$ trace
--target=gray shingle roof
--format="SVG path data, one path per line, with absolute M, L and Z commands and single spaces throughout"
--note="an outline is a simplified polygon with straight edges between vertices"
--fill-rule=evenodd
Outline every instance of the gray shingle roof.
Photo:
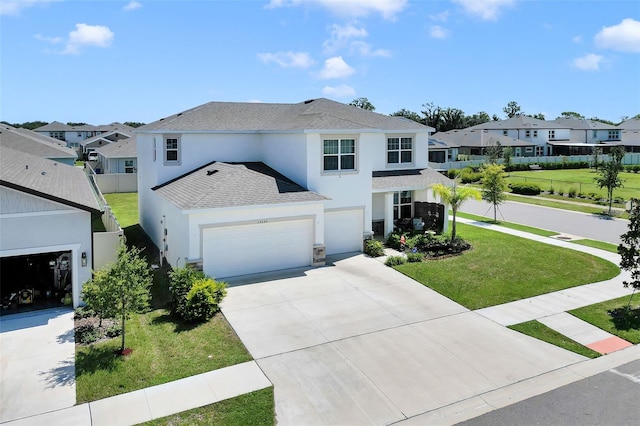
M 236 102 L 211 102 L 148 124 L 137 129 L 138 132 L 183 131 L 256 132 L 281 131 L 328 130 L 364 130 L 387 131 L 433 131 L 434 129 L 401 117 L 391 117 L 326 99 L 322 98 L 294 104 L 242 103 Z
M 120 139 L 131 137 L 133 133 L 124 131 L 120 129 L 115 129 L 80 141 L 80 145 L 85 146 L 89 144 L 102 139 L 103 140 L 108 143 L 114 142 Z
M 567 128 L 567 126 L 558 124 L 552 121 L 542 120 L 527 116 L 522 115 L 518 115 L 505 120 L 491 121 L 470 127 L 469 129 L 485 129 L 490 130 L 501 129 L 554 129 Z
M 309 191 L 262 163 L 251 162 L 243 163 L 233 163 L 213 162 L 191 172 L 151 189 L 181 209 L 187 210 L 264 205 L 305 202 L 321 202 L 330 199 L 314 192 Z
M 8 148 L 3 146 L 1 150 L 0 161 L 0 185 L 88 211 L 97 213 L 101 209 L 96 196 L 84 171 L 80 168 Z
M 617 127 L 618 128 L 626 130 L 640 130 L 640 119 L 632 118 L 631 118 L 619 124 Z
M 73 149 L 61 146 L 57 143 L 41 137 L 34 132 L 33 135 L 28 134 L 23 131 L 19 131 L 9 126 L 2 125 L 0 128 L 0 147 L 13 149 L 30 154 L 45 158 L 56 159 L 77 159 L 77 154 Z
M 136 136 L 126 139 L 122 139 L 117 142 L 106 145 L 96 149 L 102 155 L 107 158 L 128 158 L 137 157 L 136 144 L 137 146 Z
M 374 192 L 384 192 L 392 190 L 405 190 L 427 188 L 434 184 L 439 183 L 446 185 L 453 185 L 453 180 L 430 168 L 425 169 L 400 170 L 388 171 L 374 171 L 372 174 L 372 188 Z
M 466 129 L 458 129 L 445 132 L 439 132 L 430 136 L 430 139 L 442 141 L 446 143 L 450 142 L 455 144 L 460 147 L 484 147 L 499 143 L 503 146 L 517 147 L 518 146 L 532 146 L 536 144 L 530 142 L 473 128 Z
M 574 117 L 560 117 L 556 119 L 548 122 L 551 123 L 556 123 L 564 128 L 568 128 L 578 130 L 601 130 L 616 129 L 619 127 L 605 123 L 597 121 L 585 119 L 581 119 Z
M 48 131 L 70 131 L 74 130 L 73 127 L 72 127 L 68 125 L 57 121 L 52 122 L 37 128 L 33 130 L 39 132 Z

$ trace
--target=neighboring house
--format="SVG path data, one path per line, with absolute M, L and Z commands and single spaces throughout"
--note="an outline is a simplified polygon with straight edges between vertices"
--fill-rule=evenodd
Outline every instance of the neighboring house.
M 86 139 L 79 143 L 79 154 L 84 156 L 87 154 L 104 146 L 111 144 L 120 140 L 130 138 L 133 133 L 125 132 L 119 129 L 114 129 Z
M 518 115 L 505 120 L 491 121 L 470 127 L 463 130 L 485 130 L 494 135 L 499 135 L 528 142 L 533 148 L 531 155 L 524 153 L 523 156 L 538 156 L 554 155 L 553 145 L 570 142 L 571 138 L 571 130 L 570 128 L 552 121 L 546 121 L 523 115 Z
M 621 130 L 621 144 L 624 145 L 627 152 L 636 153 L 640 153 L 640 119 L 629 119 L 618 125 Z
M 621 139 L 621 130 L 616 126 L 597 121 L 572 117 L 560 117 L 548 123 L 553 123 L 570 129 L 570 139 L 567 141 L 550 141 L 549 143 L 553 148 L 553 155 L 588 155 L 593 153 L 593 150 L 596 145 L 602 149 L 604 153 L 608 153 L 609 149 L 613 146 L 620 145 Z
M 97 165 L 103 174 L 136 173 L 137 169 L 136 136 L 131 138 L 121 139 L 116 142 L 105 145 L 94 150 L 98 155 Z
M 93 265 L 92 218 L 101 214 L 101 208 L 83 169 L 28 153 L 27 143 L 17 146 L 8 142 L 3 129 L 0 148 L 0 269 L 2 283 L 0 290 L 3 302 L 17 292 L 21 303 L 30 304 L 34 303 L 41 307 L 56 306 L 67 293 L 74 307 L 79 306 L 82 284 L 90 278 Z
M 478 129 L 477 126 L 464 129 L 458 129 L 445 132 L 439 132 L 432 135 L 430 139 L 441 144 L 454 145 L 458 145 L 458 154 L 463 155 L 472 155 L 481 156 L 486 155 L 486 148 L 499 145 L 504 148 L 509 146 L 512 150 L 512 156 L 517 157 L 527 157 L 534 156 L 538 145 L 529 141 L 522 140 L 485 130 Z
M 47 136 L 66 142 L 68 147 L 72 148 L 81 153 L 85 152 L 80 150 L 81 142 L 89 138 L 114 131 L 119 130 L 131 135 L 133 128 L 127 125 L 117 122 L 107 125 L 94 126 L 89 124 L 78 126 L 72 126 L 56 121 L 54 121 L 43 126 L 34 129 L 35 132 Z
M 432 136 L 429 139 L 429 143 L 428 158 L 430 163 L 443 163 L 457 161 L 460 146 L 456 143 L 452 141 L 437 139 Z
M 10 148 L 34 155 L 70 165 L 74 165 L 77 156 L 74 150 L 68 148 L 55 139 L 50 138 L 25 129 L 19 129 L 3 124 L 0 127 L 0 145 L 3 148 Z
M 295 104 L 213 102 L 167 117 L 137 129 L 138 183 L 140 224 L 171 265 L 198 264 L 210 276 L 223 277 L 303 266 L 323 264 L 325 255 L 363 251 L 363 239 L 371 236 L 376 225 L 384 235 L 394 230 L 394 220 L 412 218 L 423 202 L 434 201 L 429 187 L 436 182 L 450 182 L 447 178 L 427 167 L 429 134 L 433 129 L 410 120 L 383 115 L 325 99 L 315 99 Z

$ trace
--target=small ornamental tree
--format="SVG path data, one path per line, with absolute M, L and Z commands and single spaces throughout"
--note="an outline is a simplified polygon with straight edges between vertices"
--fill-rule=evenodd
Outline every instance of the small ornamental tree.
M 622 170 L 622 161 L 626 153 L 624 147 L 617 146 L 611 149 L 610 156 L 611 157 L 610 161 L 602 163 L 599 172 L 599 176 L 594 179 L 600 188 L 606 188 L 609 202 L 608 215 L 611 215 L 611 210 L 613 198 L 613 193 L 614 189 L 623 186 L 623 181 L 619 176 L 619 174 Z
M 470 187 L 465 186 L 461 187 L 457 186 L 457 182 L 454 180 L 453 186 L 446 186 L 442 184 L 434 184 L 432 187 L 433 195 L 438 196 L 443 203 L 451 206 L 452 212 L 452 228 L 450 244 L 454 244 L 456 236 L 456 217 L 458 209 L 466 200 L 473 198 L 477 200 L 481 200 L 481 195 L 479 191 Z
M 631 287 L 635 291 L 640 290 L 640 200 L 636 199 L 632 201 L 632 207 L 630 213 L 630 218 L 627 232 L 621 236 L 622 243 L 618 247 L 618 252 L 621 257 L 620 268 L 631 273 L 631 280 L 622 282 L 625 288 Z M 630 306 L 631 300 L 630 297 L 628 306 Z
M 118 353 L 125 354 L 129 352 L 125 348 L 125 323 L 132 313 L 141 313 L 149 310 L 150 294 L 150 287 L 152 283 L 151 269 L 145 259 L 140 256 L 140 251 L 137 247 L 128 248 L 124 244 L 119 248 L 117 261 L 107 266 L 95 274 L 94 278 L 85 284 L 83 288 L 83 299 L 88 306 L 106 317 L 121 318 L 121 346 Z
M 504 166 L 496 164 L 485 164 L 482 171 L 483 176 L 481 181 L 482 195 L 482 199 L 492 204 L 494 212 L 494 222 L 497 222 L 497 206 L 504 203 L 507 198 L 506 192 L 507 190 L 507 184 L 505 177 Z

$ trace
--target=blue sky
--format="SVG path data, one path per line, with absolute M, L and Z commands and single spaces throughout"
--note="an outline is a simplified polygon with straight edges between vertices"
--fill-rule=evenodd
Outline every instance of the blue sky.
M 468 115 L 483 111 L 503 117 L 502 107 L 515 100 L 526 114 L 542 113 L 551 120 L 565 110 L 619 122 L 621 117 L 640 113 L 640 1 L 448 0 L 420 1 L 398 0 L 92 1 L 1 0 L 0 7 L 0 120 L 19 122 L 37 120 L 104 124 L 116 121 L 151 121 L 210 101 L 297 102 L 312 98 L 325 97 L 347 103 L 357 97 L 367 97 L 380 113 L 388 114 L 404 108 L 418 113 L 426 103 L 461 109 Z

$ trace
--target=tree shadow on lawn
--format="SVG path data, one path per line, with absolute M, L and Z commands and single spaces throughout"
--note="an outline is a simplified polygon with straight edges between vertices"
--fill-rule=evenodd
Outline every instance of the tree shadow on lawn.
M 609 311 L 608 312 L 614 325 L 617 330 L 628 331 L 632 329 L 636 330 L 640 330 L 640 308 L 633 309 L 628 306 L 623 306 L 625 307 L 616 308 Z
M 186 322 L 180 319 L 176 318 L 168 312 L 164 314 L 159 316 L 152 319 L 151 324 L 153 325 L 172 324 L 174 327 L 174 332 L 179 333 L 189 331 L 194 329 L 205 323 L 197 322 Z
M 76 363 L 75 368 L 77 377 L 86 374 L 91 374 L 101 370 L 104 370 L 110 372 L 115 370 L 122 361 L 122 357 L 119 356 L 113 351 L 117 349 L 117 345 L 101 345 L 98 347 L 94 345 L 90 345 L 88 351 L 78 351 L 76 354 Z

